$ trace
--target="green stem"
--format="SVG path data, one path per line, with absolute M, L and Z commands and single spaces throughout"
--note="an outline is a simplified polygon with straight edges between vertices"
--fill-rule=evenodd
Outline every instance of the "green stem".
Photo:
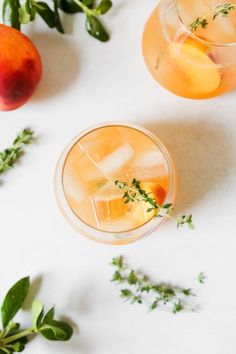
M 214 15 L 219 15 L 222 10 L 223 8 L 224 10 L 224 5 L 229 5 L 232 7 L 228 10 L 231 11 L 229 10 L 234 9 L 236 8 L 236 4 L 231 4 L 232 3 L 228 4 L 224 4 L 215 6 L 215 7 L 204 16 L 198 18 L 197 21 L 201 22 L 202 21 L 207 20 L 208 17 L 212 15 L 213 15 L 213 19 L 214 19 Z M 189 26 L 189 29 L 192 30 L 192 26 L 195 22 L 196 21 L 192 22 Z
M 5 338 L 1 340 L 1 342 L 4 346 L 5 345 L 12 342 L 24 337 L 26 337 L 35 333 L 37 333 L 31 328 L 28 329 L 20 332 L 19 332 L 16 334 Z M 0 347 L 1 349 L 1 345 Z
M 77 5 L 81 7 L 81 8 L 84 12 L 84 13 L 88 15 L 93 16 L 95 15 L 94 10 L 89 9 L 84 3 L 83 5 L 83 2 L 79 0 L 73 0 Z

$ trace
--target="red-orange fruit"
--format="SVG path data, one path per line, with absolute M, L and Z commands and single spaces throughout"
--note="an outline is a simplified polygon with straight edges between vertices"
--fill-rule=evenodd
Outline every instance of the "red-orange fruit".
M 21 106 L 27 102 L 32 95 L 42 76 L 42 66 L 39 54 L 36 48 L 33 44 L 27 37 L 17 30 L 5 25 L 0 25 L 0 110 L 13 110 Z

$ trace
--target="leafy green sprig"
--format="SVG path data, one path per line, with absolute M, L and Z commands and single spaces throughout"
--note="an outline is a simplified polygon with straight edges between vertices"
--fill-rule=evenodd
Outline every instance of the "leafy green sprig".
M 200 272 L 197 277 L 197 281 L 201 284 L 204 284 L 206 279 L 206 275 L 202 272 Z
M 189 25 L 189 29 L 193 32 L 197 30 L 200 27 L 205 28 L 207 27 L 209 23 L 207 19 L 212 16 L 212 20 L 214 20 L 220 15 L 224 17 L 228 17 L 230 11 L 236 8 L 236 4 L 230 3 L 224 3 L 226 4 L 219 5 L 213 8 L 213 10 L 207 13 L 205 16 L 199 17 Z
M 44 306 L 42 302 L 38 300 L 34 300 L 32 307 L 32 324 L 30 328 L 20 330 L 20 324 L 13 322 L 13 319 L 22 306 L 30 288 L 30 283 L 29 276 L 21 279 L 15 284 L 11 288 L 6 295 L 6 296 L 1 307 L 1 314 L 3 330 L 0 333 L 0 354 L 10 354 L 23 351 L 28 341 L 29 336 L 40 334 L 49 340 L 56 341 L 66 341 L 70 339 L 73 333 L 71 326 L 64 322 L 55 320 L 54 318 L 55 312 L 53 307 L 44 315 Z
M 187 300 L 194 295 L 191 288 L 181 288 L 167 284 L 151 282 L 148 277 L 137 272 L 130 268 L 124 261 L 123 256 L 118 257 L 113 259 L 111 264 L 115 267 L 115 271 L 112 277 L 111 281 L 115 282 L 121 285 L 126 285 L 120 291 L 120 297 L 132 304 L 136 303 L 141 304 L 146 304 L 146 305 L 150 311 L 157 309 L 165 309 L 175 314 L 182 311 L 192 311 L 194 310 L 189 304 Z
M 8 148 L 1 152 L 0 153 L 0 176 L 11 168 L 15 166 L 15 165 L 22 156 L 24 153 L 23 147 L 31 143 L 33 139 L 33 135 L 34 135 L 33 131 L 27 128 L 18 133 L 18 134 L 16 138 L 13 142 L 12 147 Z
M 159 205 L 156 201 L 152 196 L 152 194 L 144 190 L 141 186 L 141 182 L 134 178 L 130 185 L 123 181 L 116 180 L 115 185 L 120 189 L 124 191 L 123 199 L 125 204 L 135 202 L 140 202 L 142 201 L 149 204 L 151 206 L 147 210 L 147 212 L 154 212 L 154 216 L 161 218 L 166 217 L 175 221 L 178 228 L 184 226 L 186 223 L 190 229 L 194 229 L 194 226 L 192 218 L 192 214 L 186 215 L 182 215 L 176 218 L 170 215 L 173 209 L 172 205 L 171 203 L 167 203 L 163 205 Z
M 64 33 L 64 29 L 62 23 L 60 15 L 60 10 L 69 14 L 74 14 L 82 11 L 86 17 L 86 28 L 89 34 L 100 41 L 105 42 L 109 40 L 109 35 L 98 17 L 108 12 L 112 6 L 111 0 L 101 0 L 100 3 L 96 4 L 96 0 L 53 0 L 53 5 L 52 9 L 45 1 L 27 0 L 22 1 L 20 0 L 3 0 L 3 18 L 4 22 L 19 30 L 21 29 L 21 25 L 24 25 L 35 20 L 36 15 L 40 16 L 49 28 L 56 28 L 60 33 Z

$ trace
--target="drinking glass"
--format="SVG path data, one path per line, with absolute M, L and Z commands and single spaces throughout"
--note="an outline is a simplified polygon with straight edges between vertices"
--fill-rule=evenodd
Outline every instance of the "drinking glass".
M 152 76 L 165 88 L 177 95 L 188 98 L 199 99 L 209 98 L 220 95 L 235 88 L 236 84 L 236 16 L 235 3 L 230 11 L 226 14 L 220 12 L 217 16 L 213 16 L 221 9 L 222 1 L 212 0 L 161 0 L 149 18 L 144 30 L 142 43 L 145 62 Z M 196 26 L 196 19 L 203 20 L 201 25 Z
M 175 190 L 175 173 L 172 160 L 165 146 L 156 136 L 144 128 L 133 125 L 121 123 L 110 123 L 96 126 L 80 133 L 69 143 L 60 156 L 55 173 L 55 193 L 58 204 L 64 216 L 74 229 L 84 236 L 97 241 L 110 244 L 126 244 L 146 236 L 155 230 L 165 221 L 165 217 L 155 217 L 153 212 L 148 212 L 149 204 L 143 201 L 126 203 L 123 197 L 124 191 L 115 184 L 116 179 L 130 185 L 134 177 L 140 182 L 142 187 L 155 198 L 160 205 L 174 202 Z

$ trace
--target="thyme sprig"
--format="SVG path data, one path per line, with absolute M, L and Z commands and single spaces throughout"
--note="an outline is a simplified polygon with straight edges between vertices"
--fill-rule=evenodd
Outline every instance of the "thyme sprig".
M 201 284 L 204 284 L 206 279 L 206 275 L 202 272 L 200 272 L 197 277 L 197 281 Z
M 123 257 L 121 256 L 112 259 L 112 264 L 115 268 L 115 271 L 112 277 L 111 281 L 115 282 L 121 285 L 126 285 L 120 291 L 120 297 L 132 304 L 136 303 L 141 304 L 146 304 L 146 305 L 150 311 L 157 309 L 164 309 L 175 314 L 182 311 L 194 311 L 194 310 L 187 301 L 190 297 L 195 296 L 190 288 L 184 288 L 173 286 L 169 284 L 159 283 L 154 283 L 145 275 L 131 269 L 129 267 L 124 261 Z
M 213 8 L 213 10 L 207 13 L 205 16 L 199 17 L 189 25 L 189 29 L 193 32 L 197 30 L 199 26 L 200 27 L 205 28 L 207 27 L 209 23 L 207 19 L 212 16 L 212 20 L 214 20 L 220 15 L 224 17 L 228 17 L 230 11 L 236 8 L 236 4 L 228 3 L 224 3 L 226 4 L 219 5 Z
M 141 186 L 141 182 L 134 178 L 130 185 L 123 181 L 116 180 L 115 185 L 120 189 L 124 191 L 123 199 L 125 204 L 134 202 L 138 202 L 143 201 L 151 206 L 147 210 L 147 212 L 154 212 L 154 216 L 161 218 L 166 217 L 176 222 L 178 228 L 184 226 L 186 223 L 190 229 L 194 229 L 194 226 L 192 218 L 192 214 L 185 215 L 185 214 L 179 217 L 175 217 L 169 214 L 172 212 L 173 208 L 171 203 L 167 203 L 163 205 L 159 205 L 153 197 L 151 191 L 150 193 L 144 190 Z
M 27 145 L 31 143 L 33 139 L 33 134 L 34 134 L 32 130 L 28 128 L 27 128 L 18 133 L 18 134 L 16 138 L 13 142 L 12 147 L 6 149 L 1 152 L 0 153 L 0 176 L 11 168 L 15 166 L 15 165 L 22 156 L 24 153 L 24 148 L 23 150 L 24 145 Z

